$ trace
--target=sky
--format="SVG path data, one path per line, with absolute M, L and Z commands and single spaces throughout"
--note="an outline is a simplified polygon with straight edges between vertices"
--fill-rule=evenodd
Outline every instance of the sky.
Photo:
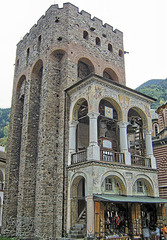
M 117 29 L 123 32 L 124 36 L 124 50 L 130 53 L 125 55 L 126 85 L 131 88 L 134 89 L 146 81 L 152 79 L 167 79 L 167 0 L 105 0 L 101 1 L 93 0 L 22 0 L 9 0 L 7 1 L 1 1 L 0 6 L 0 74 L 0 108 L 9 108 L 11 104 L 15 58 L 16 48 L 17 44 L 38 20 L 52 4 L 57 4 L 61 7 L 63 7 L 63 3 L 70 2 L 79 8 L 79 11 L 84 10 L 91 14 L 92 19 L 95 16 L 103 21 L 103 24 L 107 23 Z

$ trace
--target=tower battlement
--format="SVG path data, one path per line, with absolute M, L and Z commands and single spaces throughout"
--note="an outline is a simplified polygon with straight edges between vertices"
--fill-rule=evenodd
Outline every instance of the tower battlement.
M 102 29 L 107 32 L 111 32 L 109 33 L 112 34 L 117 35 L 122 38 L 123 34 L 120 30 L 116 29 L 113 29 L 113 26 L 112 26 L 107 23 L 103 24 L 103 21 L 100 19 L 96 17 L 94 17 L 92 18 L 91 14 L 83 10 L 79 11 L 79 8 L 70 3 L 64 3 L 63 6 L 63 8 L 59 8 L 58 4 L 52 5 L 50 7 L 45 13 L 45 15 L 42 15 L 39 19 L 36 24 L 34 24 L 30 30 L 17 45 L 18 46 L 23 43 L 23 42 L 28 40 L 29 36 L 31 39 L 31 35 L 39 29 L 43 23 L 51 19 L 54 21 L 55 20 L 59 18 L 59 20 L 64 13 L 67 12 L 66 14 L 68 14 L 69 11 L 71 16 L 78 15 L 78 18 L 82 19 L 80 20 L 86 22 L 88 26 L 89 26 L 91 31 L 97 32 L 102 31 Z

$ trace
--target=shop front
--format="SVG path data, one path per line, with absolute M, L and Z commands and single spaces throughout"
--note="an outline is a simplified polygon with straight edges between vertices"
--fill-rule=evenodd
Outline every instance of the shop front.
M 124 240 L 133 239 L 145 239 L 145 232 L 149 232 L 151 240 L 155 239 L 155 230 L 157 225 L 161 229 L 166 222 L 165 215 L 165 204 L 167 200 L 153 197 L 145 197 L 135 196 L 137 197 L 129 196 L 112 195 L 102 194 L 94 194 L 95 210 L 95 237 L 99 239 L 120 239 Z

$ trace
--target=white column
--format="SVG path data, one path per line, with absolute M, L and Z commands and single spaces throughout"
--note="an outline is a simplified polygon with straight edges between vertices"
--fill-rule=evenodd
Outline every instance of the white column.
M 73 122 L 69 122 L 69 150 L 68 161 L 68 165 L 71 165 L 71 154 L 76 152 L 76 130 L 78 122 L 79 121 L 71 121 Z
M 151 159 L 151 164 L 152 168 L 156 169 L 156 160 L 153 153 L 152 137 L 152 130 L 145 130 L 145 137 L 146 153 L 146 157 Z
M 131 160 L 130 153 L 128 151 L 128 140 L 127 131 L 127 127 L 129 123 L 127 122 L 118 122 L 118 124 L 120 132 L 120 152 L 123 153 L 124 153 L 125 159 L 125 164 L 130 165 L 131 165 Z
M 100 160 L 100 149 L 98 145 L 98 133 L 97 128 L 98 130 L 98 119 L 99 113 L 90 113 L 88 114 L 89 118 L 89 147 L 87 149 L 87 156 L 88 160 Z
M 94 196 L 90 195 L 88 196 L 87 197 L 87 237 L 94 237 L 94 204 L 93 197 Z

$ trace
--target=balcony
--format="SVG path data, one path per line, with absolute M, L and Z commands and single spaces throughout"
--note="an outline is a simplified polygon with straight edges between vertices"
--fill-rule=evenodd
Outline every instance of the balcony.
M 131 158 L 131 164 L 137 166 L 141 166 L 149 168 L 151 168 L 151 159 L 150 158 L 146 158 L 142 156 L 138 155 L 133 155 L 132 153 Z
M 112 163 L 125 164 L 125 160 L 124 153 L 116 152 L 112 150 L 104 148 L 101 148 L 100 151 L 100 160 L 101 162 Z M 131 165 L 134 166 L 140 166 L 148 168 L 151 168 L 151 159 L 149 158 L 144 157 L 139 155 L 131 154 Z M 88 161 L 87 158 L 87 151 L 85 150 L 83 150 L 72 154 L 71 157 L 71 165 L 84 162 Z
M 111 163 L 118 163 L 125 164 L 124 154 L 122 153 L 113 151 L 108 149 L 102 148 L 101 148 L 100 152 L 101 156 L 101 160 L 100 161 Z M 77 152 L 72 154 L 71 157 L 71 164 L 74 164 L 83 162 L 87 161 L 87 154 L 86 150 Z

